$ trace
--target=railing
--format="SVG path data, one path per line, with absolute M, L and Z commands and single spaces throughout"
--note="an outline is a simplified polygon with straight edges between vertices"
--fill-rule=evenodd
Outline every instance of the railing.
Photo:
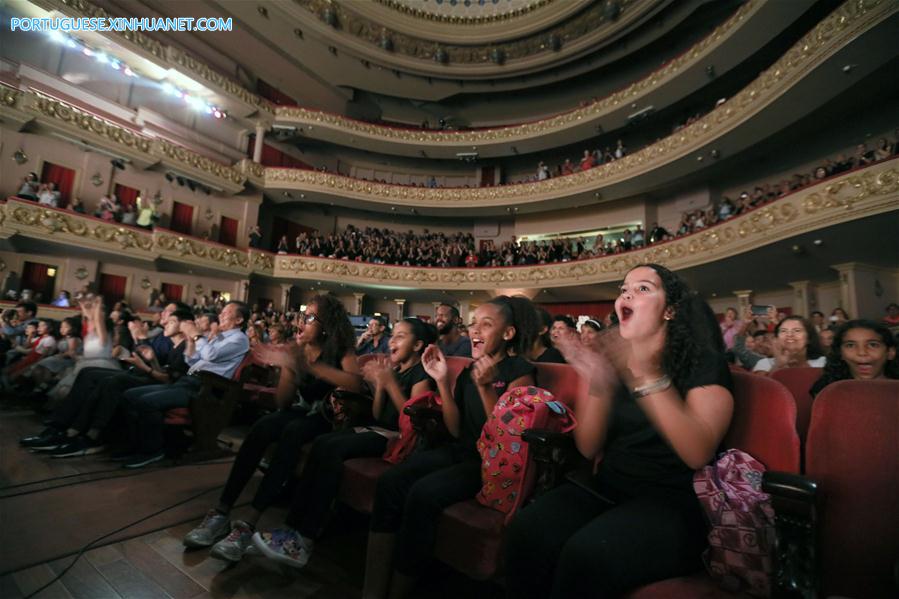
M 20 235 L 121 256 L 124 251 L 129 257 L 149 261 L 161 258 L 189 263 L 231 277 L 245 278 L 252 274 L 286 280 L 326 280 L 362 286 L 372 285 L 450 290 L 476 290 L 509 288 L 541 288 L 603 283 L 617 280 L 629 269 L 641 263 L 658 262 L 676 270 L 701 265 L 817 229 L 899 209 L 899 157 L 894 157 L 799 190 L 718 224 L 687 236 L 622 253 L 555 264 L 502 267 L 459 268 L 402 267 L 305 256 L 275 254 L 262 250 L 233 248 L 164 230 L 151 231 L 112 223 L 61 209 L 49 208 L 12 196 L 0 208 L 0 238 Z

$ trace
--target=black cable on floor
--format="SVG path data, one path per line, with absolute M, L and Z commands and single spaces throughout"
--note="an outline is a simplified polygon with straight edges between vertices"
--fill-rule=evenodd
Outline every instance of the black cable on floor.
M 101 541 L 111 536 L 143 522 L 170 510 L 190 502 L 207 494 L 224 488 L 224 485 L 208 489 L 176 503 L 130 523 L 98 538 L 92 541 L 81 548 L 71 563 L 52 579 L 41 587 L 26 596 L 24 599 L 31 599 L 50 586 L 62 578 L 88 550 Z
M 0 492 L 16 488 L 44 483 L 81 476 L 86 476 L 94 474 L 102 474 L 120 471 L 122 467 L 110 469 L 85 472 L 48 478 L 35 481 L 26 482 L 0 487 Z
M 80 474 L 70 475 L 38 481 L 34 483 L 23 483 L 19 486 L 34 484 L 38 482 L 49 482 L 56 480 L 77 476 L 88 476 L 92 474 L 116 472 L 124 473 L 117 476 L 106 476 L 75 481 L 69 483 L 48 487 L 4 495 L 0 495 L 0 500 L 38 493 L 48 491 L 94 482 L 119 478 L 126 478 L 158 472 L 158 468 L 143 469 L 128 473 L 120 468 Z M 233 460 L 227 459 L 221 460 L 186 463 L 168 466 L 169 469 L 190 466 L 215 465 L 229 463 Z M 15 486 L 1 488 L 0 491 L 15 487 Z

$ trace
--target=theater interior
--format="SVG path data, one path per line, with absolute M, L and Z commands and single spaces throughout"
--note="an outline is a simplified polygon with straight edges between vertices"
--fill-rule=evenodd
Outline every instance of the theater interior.
M 0 597 L 231 599 L 390 597 L 866 598 L 899 596 L 899 399 L 899 367 L 899 3 L 892 0 L 4 0 L 0 10 Z M 673 567 L 660 541 L 644 552 L 628 545 L 642 566 L 573 559 L 572 543 L 535 547 L 546 567 L 523 566 L 521 521 L 580 472 L 598 482 L 621 458 L 615 407 L 608 447 L 587 456 L 575 424 L 530 441 L 523 433 L 521 492 L 513 512 L 487 504 L 488 426 L 499 418 L 507 382 L 545 389 L 583 426 L 592 420 L 601 378 L 614 371 L 650 436 L 689 478 L 726 449 L 740 449 L 760 466 L 753 497 L 752 542 L 722 545 L 702 529 L 702 553 Z M 398 531 L 384 527 L 385 477 L 438 446 L 459 447 L 476 410 L 485 488 L 417 515 L 420 483 L 399 497 Z M 683 313 L 666 303 L 655 377 L 632 379 L 636 340 L 616 359 L 638 292 L 633 274 L 649 270 L 650 285 L 671 300 L 670 272 L 720 325 L 675 343 Z M 671 400 L 678 418 L 692 419 L 697 389 L 722 389 L 733 406 L 719 430 L 700 417 L 693 436 L 712 435 L 697 468 L 651 403 Z M 376 450 L 328 456 L 316 437 L 374 435 Z M 120 30 L 53 30 L 53 19 L 118 20 Z M 688 384 L 713 350 L 728 382 Z M 343 389 L 372 403 L 359 427 L 338 395 Z M 431 418 L 409 409 L 420 383 L 437 394 Z M 522 338 L 559 356 L 553 365 L 514 345 Z M 569 582 L 594 579 L 607 567 L 622 574 L 606 587 Z M 408 438 L 410 458 L 383 459 L 383 441 L 395 449 Z M 152 385 L 168 399 L 151 407 L 138 390 Z M 701 360 L 672 354 L 707 342 Z M 495 351 L 489 325 L 504 325 Z M 758 519 L 765 520 L 764 541 L 754 541 Z M 437 361 L 453 384 L 443 388 Z

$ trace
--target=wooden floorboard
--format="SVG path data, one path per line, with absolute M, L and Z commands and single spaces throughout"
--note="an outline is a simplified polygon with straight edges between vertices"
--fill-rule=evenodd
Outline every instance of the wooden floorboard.
M 173 565 L 149 545 L 145 539 L 133 539 L 121 544 L 122 552 L 126 560 L 161 587 L 174 599 L 189 599 L 205 592 L 204 588 L 199 585 Z
M 61 578 L 62 585 L 77 599 L 117 599 L 123 597 L 114 590 L 103 576 L 86 557 L 82 556 Z M 52 571 L 58 575 L 73 561 L 74 557 L 70 557 L 54 561 L 49 564 Z
M 22 595 L 29 595 L 52 580 L 56 575 L 50 567 L 46 564 L 40 564 L 40 565 L 16 572 L 12 576 Z M 60 581 L 56 581 L 43 591 L 36 595 L 34 599 L 74 599 L 73 596 Z
M 123 597 L 129 598 L 152 599 L 171 599 L 164 589 L 151 580 L 125 559 L 121 559 L 98 567 L 98 570 L 115 590 Z

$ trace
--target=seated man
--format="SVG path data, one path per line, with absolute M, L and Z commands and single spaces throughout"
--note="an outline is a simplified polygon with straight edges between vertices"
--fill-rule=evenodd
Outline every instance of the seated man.
M 171 384 L 136 387 L 125 392 L 125 408 L 130 426 L 130 440 L 135 451 L 134 455 L 123 464 L 127 468 L 139 468 L 163 459 L 165 411 L 173 408 L 188 407 L 191 398 L 199 392 L 202 385 L 199 373 L 205 371 L 230 379 L 236 371 L 249 349 L 249 341 L 244 331 L 250 314 L 249 307 L 244 302 L 232 301 L 226 305 L 219 316 L 217 331 L 204 338 L 200 335 L 193 321 L 181 322 L 181 330 L 185 337 L 184 359 L 190 367 L 186 375 Z
M 471 341 L 469 337 L 462 335 L 458 325 L 461 321 L 458 309 L 454 306 L 445 303 L 437 306 L 434 323 L 438 330 L 439 336 L 438 346 L 445 356 L 471 357 Z
M 368 329 L 357 339 L 356 352 L 358 356 L 370 354 L 385 354 L 389 353 L 389 337 L 387 334 L 387 320 L 382 316 L 375 316 L 370 321 L 368 325 Z

